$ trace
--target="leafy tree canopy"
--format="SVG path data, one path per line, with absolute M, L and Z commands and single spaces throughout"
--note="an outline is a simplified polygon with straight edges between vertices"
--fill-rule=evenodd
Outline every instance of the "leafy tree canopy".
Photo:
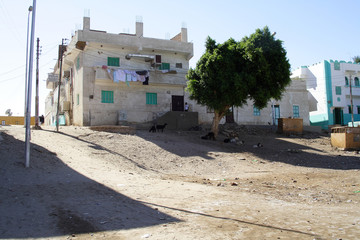
M 360 63 L 360 56 L 355 56 L 354 58 L 353 56 L 353 61 L 356 63 Z
M 286 57 L 286 52 L 282 45 L 282 41 L 276 40 L 267 27 L 261 29 L 257 29 L 256 32 L 238 42 L 231 38 L 220 45 L 216 41 L 208 37 L 205 44 L 206 50 L 198 62 L 195 69 L 190 68 L 187 75 L 188 83 L 187 89 L 190 94 L 190 99 L 196 100 L 198 104 L 205 105 L 211 108 L 215 112 L 212 130 L 217 136 L 219 121 L 227 112 L 231 106 L 241 107 L 250 99 L 254 100 L 254 105 L 260 109 L 265 107 L 271 98 L 279 100 L 285 88 L 290 82 L 290 65 Z

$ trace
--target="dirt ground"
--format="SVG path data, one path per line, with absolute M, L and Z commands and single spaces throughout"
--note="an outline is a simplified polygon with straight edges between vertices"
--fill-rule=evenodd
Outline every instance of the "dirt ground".
M 225 129 L 235 129 L 244 143 L 224 143 L 225 136 L 220 135 L 216 141 L 200 139 L 207 131 L 168 131 L 152 133 L 145 130 L 138 130 L 132 135 L 92 130 L 86 127 L 60 127 L 60 132 L 56 133 L 54 127 L 45 127 L 41 130 L 31 130 L 31 144 L 30 167 L 24 168 L 25 159 L 24 126 L 0 126 L 0 239 L 7 239 L 179 239 L 360 239 L 360 154 L 356 151 L 343 151 L 331 148 L 329 134 L 305 133 L 301 136 L 277 134 L 270 126 L 230 126 Z M 259 142 L 264 147 L 256 147 Z

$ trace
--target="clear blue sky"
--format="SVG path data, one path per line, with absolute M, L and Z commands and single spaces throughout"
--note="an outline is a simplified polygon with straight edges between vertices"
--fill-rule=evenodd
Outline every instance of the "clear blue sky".
M 136 17 L 141 15 L 144 25 L 144 36 L 164 39 L 168 36 L 172 37 L 179 33 L 184 22 L 188 29 L 188 40 L 194 43 L 194 56 L 190 61 L 190 66 L 195 67 L 196 63 L 204 51 L 204 44 L 206 37 L 210 36 L 218 42 L 223 42 L 231 37 L 240 41 L 244 36 L 248 36 L 258 28 L 262 28 L 267 25 L 271 31 L 276 32 L 276 38 L 282 40 L 292 69 L 329 59 L 351 61 L 353 57 L 360 54 L 360 31 L 358 20 L 360 13 L 360 1 L 356 0 L 251 0 L 224 0 L 220 1 L 208 0 L 159 1 L 137 0 L 128 1 L 108 0 L 64 0 L 60 1 L 50 0 L 37 0 L 35 35 L 35 41 L 39 36 L 42 49 L 39 66 L 40 80 L 40 114 L 44 114 L 44 101 L 48 92 L 45 85 L 47 73 L 51 72 L 55 64 L 57 56 L 57 46 L 61 44 L 61 38 L 71 38 L 71 34 L 82 27 L 82 21 L 86 10 L 90 11 L 91 29 L 102 30 L 112 33 L 118 33 L 125 32 L 134 33 Z M 0 115 L 5 115 L 5 111 L 10 108 L 15 115 L 22 116 L 24 112 L 26 35 L 28 14 L 28 7 L 33 4 L 33 0 L 0 0 L 0 29 L 1 33 L 0 44 Z M 32 108 L 31 114 L 34 115 L 35 93 L 33 93 Z M 31 88 L 35 91 L 35 76 Z M 36 60 L 34 56 L 34 67 Z

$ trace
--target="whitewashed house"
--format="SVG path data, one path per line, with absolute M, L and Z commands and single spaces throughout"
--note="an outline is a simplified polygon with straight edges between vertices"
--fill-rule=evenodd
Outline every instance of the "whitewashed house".
M 178 129 L 184 129 L 199 124 L 211 124 L 213 117 L 212 111 L 190 100 L 185 90 L 187 81 L 185 76 L 189 68 L 189 61 L 193 55 L 193 44 L 187 41 L 187 28 L 181 28 L 181 32 L 170 40 L 150 38 L 143 36 L 143 21 L 136 21 L 136 34 L 116 34 L 90 29 L 90 17 L 83 17 L 83 29 L 76 32 L 67 46 L 60 48 L 59 52 L 63 49 L 63 58 L 59 53 L 59 61 L 55 68 L 54 73 L 49 74 L 47 81 L 47 87 L 52 90 L 46 100 L 45 123 L 53 126 L 56 122 L 56 115 L 58 107 L 58 78 L 60 71 L 60 60 L 62 60 L 61 73 L 62 78 L 60 90 L 59 113 L 59 123 L 65 125 L 93 126 L 98 125 L 115 125 L 127 123 L 151 123 L 160 119 L 169 123 L 169 128 Z M 231 108 L 232 112 L 222 122 L 234 122 L 241 124 L 276 125 L 278 118 L 303 118 L 303 125 L 309 125 L 309 106 L 305 80 L 294 78 L 284 93 L 281 101 L 270 101 L 265 109 L 258 110 L 249 100 L 247 105 L 241 108 Z M 186 101 L 190 107 L 188 112 L 183 112 Z
M 325 129 L 332 125 L 347 125 L 353 121 L 360 121 L 360 84 L 359 80 L 360 76 L 360 64 L 342 61 L 325 60 L 311 66 L 305 66 L 293 71 L 292 78 L 298 78 L 306 81 L 309 94 L 310 109 L 310 124 L 316 126 L 320 126 Z
M 308 126 L 309 124 L 309 108 L 308 93 L 306 89 L 306 81 L 301 79 L 292 79 L 290 84 L 283 93 L 283 95 L 280 101 L 271 100 L 266 107 L 260 110 L 255 107 L 252 101 L 248 100 L 247 104 L 240 108 L 238 107 L 231 108 L 231 113 L 226 117 L 224 117 L 220 123 L 222 124 L 226 122 L 234 122 L 238 124 L 251 125 L 277 125 L 279 118 L 299 118 L 303 119 L 303 125 Z M 199 112 L 199 122 L 209 124 L 211 123 L 214 115 L 212 111 L 203 106 L 197 105 L 194 101 L 190 101 L 190 110 Z
M 90 29 L 90 17 L 83 17 L 83 29 L 77 31 L 67 46 L 62 59 L 62 80 L 60 98 L 60 123 L 71 125 L 89 126 L 98 125 L 116 125 L 122 122 L 137 123 L 149 122 L 170 111 L 183 111 L 185 102 L 184 98 L 186 83 L 185 76 L 189 68 L 189 61 L 193 55 L 193 43 L 187 41 L 187 28 L 181 28 L 181 32 L 170 40 L 145 37 L 143 33 L 143 24 L 141 20 L 136 21 L 136 34 L 116 34 Z M 55 124 L 58 98 L 57 97 L 58 89 L 57 78 L 49 77 L 47 81 L 48 88 L 52 89 L 47 99 L 45 122 L 49 124 Z M 61 64 L 57 64 L 54 74 L 59 76 Z

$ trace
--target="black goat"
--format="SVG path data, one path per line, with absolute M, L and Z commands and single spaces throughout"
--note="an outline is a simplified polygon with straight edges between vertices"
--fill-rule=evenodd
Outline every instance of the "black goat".
M 156 125 L 156 129 L 159 133 L 160 130 L 163 132 L 167 124 L 168 125 L 167 123 L 166 123 L 162 125 Z
M 208 140 L 217 140 L 215 138 L 215 134 L 212 132 L 210 132 L 206 135 L 201 137 L 201 139 Z

